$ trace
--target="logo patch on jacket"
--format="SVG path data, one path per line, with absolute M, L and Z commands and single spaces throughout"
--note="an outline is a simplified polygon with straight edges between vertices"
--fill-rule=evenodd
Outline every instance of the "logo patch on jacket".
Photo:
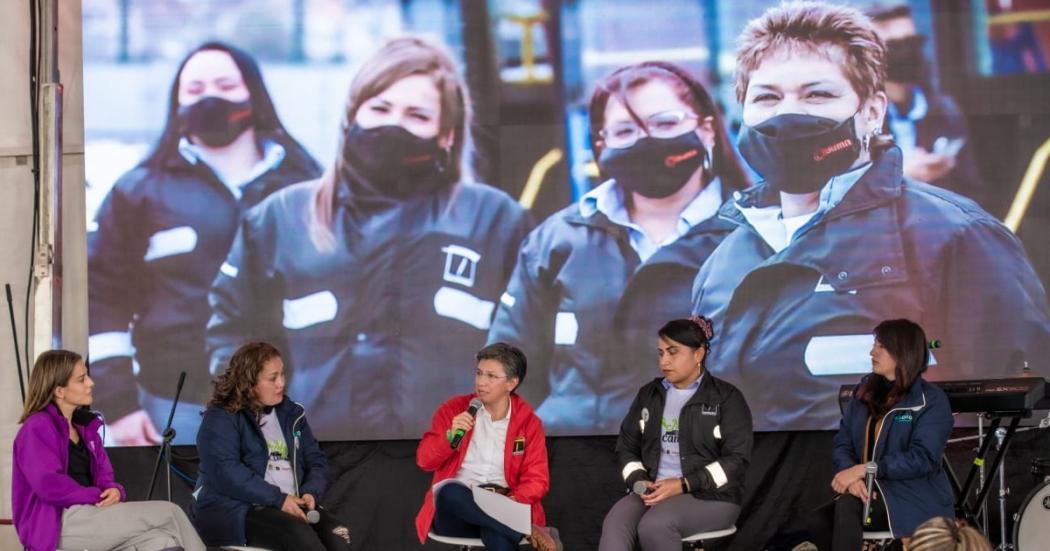
M 895 423 L 912 423 L 914 417 L 912 412 L 902 412 L 895 415 L 894 420 Z
M 521 436 L 516 438 L 513 444 L 512 455 L 520 455 L 524 454 L 525 448 L 525 436 Z
M 441 249 L 446 254 L 443 278 L 447 282 L 456 283 L 468 287 L 474 287 L 477 264 L 481 260 L 481 255 L 475 251 L 459 245 L 451 244 Z

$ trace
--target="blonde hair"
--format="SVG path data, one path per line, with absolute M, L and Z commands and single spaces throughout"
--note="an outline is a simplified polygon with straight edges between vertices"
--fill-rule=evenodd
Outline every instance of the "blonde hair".
M 935 517 L 920 525 L 914 532 L 908 546 L 909 551 L 992 551 L 992 547 L 988 540 L 978 531 L 974 528 L 969 526 L 960 526 L 955 519 L 944 517 Z
M 59 349 L 42 352 L 37 359 L 30 374 L 28 391 L 22 413 L 18 423 L 22 423 L 30 416 L 45 409 L 53 400 L 56 387 L 64 387 L 68 385 L 77 364 L 82 361 L 82 356 L 74 352 Z
M 401 79 L 414 75 L 425 75 L 431 78 L 440 95 L 439 136 L 452 135 L 447 174 L 451 183 L 462 180 L 465 170 L 464 153 L 471 141 L 469 130 L 472 117 L 472 109 L 468 89 L 454 62 L 451 54 L 444 45 L 414 36 L 391 39 L 365 62 L 352 80 L 342 122 L 343 140 L 363 103 L 379 94 Z M 334 197 L 345 160 L 340 152 L 333 164 L 320 179 L 309 216 L 312 241 L 322 250 L 329 250 L 332 245 L 331 229 L 334 216 Z
M 752 72 L 767 58 L 785 50 L 801 50 L 829 57 L 827 46 L 838 46 L 846 58 L 838 63 L 862 102 L 885 89 L 885 47 L 870 19 L 855 8 L 812 1 L 786 2 L 769 9 L 759 17 L 749 22 L 738 39 L 735 91 L 738 101 L 743 102 Z

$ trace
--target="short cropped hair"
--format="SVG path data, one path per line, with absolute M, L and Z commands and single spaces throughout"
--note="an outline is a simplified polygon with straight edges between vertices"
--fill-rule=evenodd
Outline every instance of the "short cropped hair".
M 767 58 L 785 50 L 800 50 L 813 52 L 827 56 L 827 46 L 839 46 L 846 58 L 840 61 L 842 70 L 863 103 L 885 88 L 885 47 L 869 18 L 855 8 L 813 1 L 786 2 L 770 9 L 748 23 L 738 40 L 735 88 L 738 101 L 744 101 L 751 74 Z
M 505 375 L 509 378 L 517 378 L 519 382 L 517 386 L 521 385 L 525 378 L 527 370 L 527 361 L 524 352 L 520 349 L 512 345 L 502 342 L 498 342 L 486 346 L 477 352 L 475 359 L 477 363 L 483 360 L 495 360 L 503 366 Z

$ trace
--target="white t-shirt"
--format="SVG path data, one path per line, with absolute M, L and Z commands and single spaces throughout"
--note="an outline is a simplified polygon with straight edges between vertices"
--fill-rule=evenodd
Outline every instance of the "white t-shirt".
M 679 423 L 681 410 L 698 389 L 699 384 L 695 384 L 685 389 L 679 389 L 668 385 L 666 392 L 666 400 L 661 421 L 661 453 L 656 480 L 682 477 L 679 434 Z
M 271 412 L 261 418 L 260 427 L 267 444 L 269 456 L 265 477 L 265 481 L 279 488 L 284 494 L 296 495 L 294 472 L 291 465 L 288 447 L 278 419 L 275 410 L 271 410 Z

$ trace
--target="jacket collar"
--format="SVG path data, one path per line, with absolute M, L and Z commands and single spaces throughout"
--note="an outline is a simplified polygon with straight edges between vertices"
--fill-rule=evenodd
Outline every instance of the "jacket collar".
M 870 168 L 851 188 L 837 205 L 833 206 L 822 218 L 825 222 L 845 215 L 877 207 L 896 199 L 902 194 L 902 153 L 898 147 L 893 146 L 874 159 Z M 746 224 L 746 220 L 738 207 L 766 207 L 776 205 L 780 202 L 779 194 L 763 182 L 748 189 L 736 193 L 734 199 L 726 202 L 719 210 L 719 217 L 741 225 Z
M 73 419 L 73 425 L 79 427 L 82 433 L 90 433 L 97 432 L 103 423 L 101 417 L 97 412 L 83 408 L 79 408 L 74 412 Z M 63 415 L 57 405 L 53 402 L 49 402 L 43 411 L 46 413 L 53 423 L 60 431 L 65 432 L 68 426 L 67 420 Z M 69 433 L 65 433 L 67 437 Z
M 924 392 L 926 383 L 920 375 L 913 383 L 907 394 L 892 410 L 907 410 L 918 411 L 924 408 L 927 404 L 926 397 Z

